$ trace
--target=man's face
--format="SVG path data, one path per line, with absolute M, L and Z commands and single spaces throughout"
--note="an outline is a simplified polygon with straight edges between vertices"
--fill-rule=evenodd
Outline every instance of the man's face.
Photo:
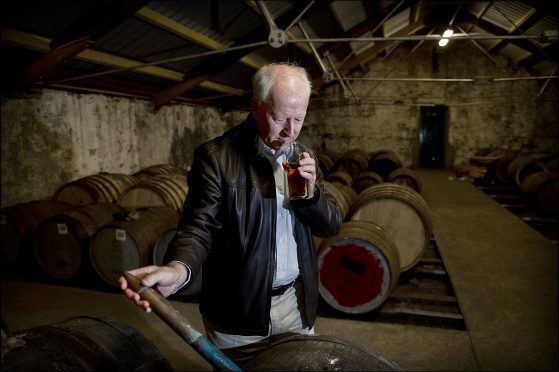
M 262 104 L 255 108 L 254 114 L 257 124 L 259 134 L 265 144 L 276 151 L 283 151 L 292 143 L 296 140 L 302 128 L 309 100 L 304 88 L 291 85 L 287 86 L 280 84 L 275 86 L 271 89 L 269 102 Z

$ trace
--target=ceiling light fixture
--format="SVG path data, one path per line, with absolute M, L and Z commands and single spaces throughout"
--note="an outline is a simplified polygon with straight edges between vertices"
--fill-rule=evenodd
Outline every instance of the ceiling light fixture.
M 451 36 L 453 35 L 453 30 L 449 28 L 450 29 L 445 30 L 442 36 L 443 36 L 439 41 L 439 43 L 438 43 L 440 47 L 443 47 L 447 45 Z

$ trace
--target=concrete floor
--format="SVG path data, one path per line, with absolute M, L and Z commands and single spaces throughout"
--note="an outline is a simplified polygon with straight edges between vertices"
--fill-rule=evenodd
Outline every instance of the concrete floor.
M 453 285 L 466 326 L 466 331 L 319 317 L 315 329 L 318 334 L 336 336 L 348 341 L 365 345 L 398 364 L 404 370 L 444 371 L 459 370 L 558 370 L 558 303 L 557 299 L 558 267 L 557 249 L 551 242 L 466 181 L 460 181 L 447 171 L 421 170 L 419 174 L 423 187 L 422 194 L 431 210 L 435 235 L 440 253 Z M 109 316 L 133 326 L 155 343 L 176 371 L 195 370 L 212 370 L 211 366 L 195 352 L 155 314 L 145 314 L 117 292 L 104 292 L 68 286 L 64 287 L 14 278 L 3 278 L 1 285 L 1 317 L 10 332 L 63 321 L 74 316 Z M 197 304 L 172 301 L 173 305 L 187 317 L 195 328 L 203 330 Z

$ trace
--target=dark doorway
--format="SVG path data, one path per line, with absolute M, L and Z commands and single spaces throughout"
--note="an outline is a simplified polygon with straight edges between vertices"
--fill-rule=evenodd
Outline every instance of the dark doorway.
M 445 132 L 446 116 L 447 106 L 438 105 L 436 106 L 429 106 L 421 107 L 419 138 L 420 148 L 420 167 L 427 168 L 444 168 L 445 161 L 444 157 L 445 151 L 444 147 L 445 143 Z

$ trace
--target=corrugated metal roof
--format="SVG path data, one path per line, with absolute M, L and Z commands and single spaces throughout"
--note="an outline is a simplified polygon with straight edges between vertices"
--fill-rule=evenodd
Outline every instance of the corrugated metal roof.
M 384 31 L 384 35 L 388 37 L 395 34 L 402 29 L 410 24 L 409 19 L 410 21 L 410 8 L 407 8 L 392 17 L 386 20 L 383 26 Z
M 510 32 L 514 31 L 521 23 L 522 20 L 524 20 L 526 15 L 534 10 L 533 8 L 519 1 L 501 1 L 492 3 L 491 5 L 481 18 L 482 19 Z
M 241 4 L 237 0 L 216 2 L 201 1 L 154 1 L 149 3 L 148 7 L 161 14 L 195 31 L 213 39 L 227 46 L 231 45 L 236 39 L 240 38 L 263 23 L 263 19 L 257 15 L 249 8 Z M 242 18 L 242 22 L 238 21 Z
M 532 26 L 525 30 L 524 30 L 526 34 L 531 35 L 542 35 L 545 31 L 549 31 L 554 30 L 557 32 L 558 21 L 557 18 L 550 16 L 545 16 L 542 18 Z M 549 45 L 552 43 L 546 43 L 537 41 L 540 47 L 544 47 Z
M 179 91 L 177 100 L 192 99 L 199 101 L 201 95 L 214 104 L 217 96 L 239 95 L 251 87 L 249 83 L 255 68 L 266 62 L 289 60 L 299 62 L 310 70 L 315 80 L 320 81 L 324 73 L 306 43 L 290 43 L 278 49 L 267 44 L 268 26 L 256 2 L 249 0 L 212 0 L 115 2 L 88 0 L 65 0 L 37 1 L 0 2 L 3 29 L 1 51 L 9 60 L 3 62 L 3 81 L 17 75 L 21 67 L 37 61 L 43 56 L 49 57 L 50 39 L 58 43 L 73 41 L 83 36 L 98 38 L 84 50 L 79 49 L 63 63 L 57 62 L 57 55 L 46 59 L 52 70 L 33 77 L 35 83 L 59 82 L 60 77 L 86 77 L 82 83 L 94 85 L 105 81 L 112 86 L 99 91 L 113 90 L 118 94 L 118 82 L 122 82 L 122 91 L 134 90 L 134 82 L 143 96 L 148 92 L 168 91 L 184 79 L 209 74 L 208 80 L 185 92 Z M 400 0 L 378 1 L 366 0 L 332 1 L 288 0 L 258 2 L 264 4 L 274 18 L 283 17 L 283 28 L 310 4 L 300 19 L 312 39 L 379 36 L 370 32 L 381 27 L 383 37 L 393 36 L 412 22 L 417 22 L 416 36 L 424 35 L 429 29 L 434 33 L 448 24 L 456 11 L 455 23 L 469 33 L 493 35 L 539 35 L 548 30 L 557 30 L 557 18 L 547 2 L 499 1 L 447 1 L 421 0 L 410 2 Z M 557 63 L 557 44 L 549 41 L 545 43 L 539 40 L 477 39 L 477 43 L 490 55 L 498 53 L 510 59 L 511 63 L 539 71 L 553 71 Z M 335 41 L 313 42 L 326 69 L 331 70 L 324 53 L 329 52 L 337 69 L 343 74 L 366 68 L 366 64 L 379 61 L 395 44 L 381 40 L 377 42 Z M 228 51 L 215 55 L 208 55 L 224 47 L 246 43 L 250 34 L 252 41 L 260 41 L 265 45 L 244 50 L 245 54 Z M 305 39 L 298 26 L 290 29 L 290 38 Z M 130 69 L 130 64 L 155 63 L 151 68 Z M 86 75 L 94 72 L 107 72 L 97 82 Z M 465 41 L 455 41 L 449 47 L 457 47 Z M 79 89 L 79 80 L 73 80 L 74 89 Z
M 118 55 L 142 62 L 155 62 L 183 56 L 189 56 L 209 51 L 205 48 L 201 47 L 171 33 L 151 25 L 135 18 L 129 18 L 121 24 L 116 27 L 95 43 L 95 48 L 101 50 L 108 52 L 118 51 Z M 180 60 L 175 62 L 170 62 L 157 65 L 180 71 L 186 71 L 203 62 L 207 57 Z
M 366 19 L 366 11 L 365 6 L 361 0 L 353 0 L 339 1 L 339 0 L 331 3 L 331 7 L 333 10 L 340 25 L 344 31 L 347 31 L 353 27 Z

